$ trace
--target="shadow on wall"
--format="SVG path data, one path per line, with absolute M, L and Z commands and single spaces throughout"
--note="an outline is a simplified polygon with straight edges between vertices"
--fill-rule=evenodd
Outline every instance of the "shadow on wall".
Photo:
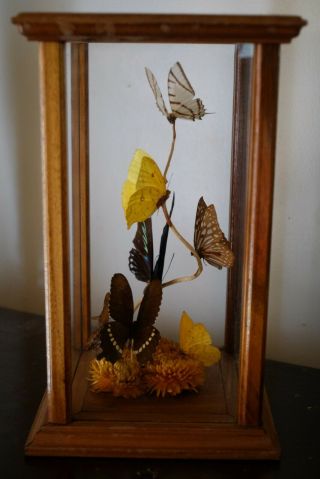
M 0 304 L 6 307 L 39 313 L 44 312 L 43 276 L 41 182 L 39 115 L 39 92 L 37 46 L 35 43 L 28 43 L 11 24 L 10 19 L 22 5 L 14 1 L 1 4 L 2 67 L 4 71 L 1 86 L 3 99 L 1 123 L 6 134 L 4 139 L 6 152 L 2 169 L 3 174 L 2 181 L 6 181 L 6 188 L 9 193 L 1 207 L 3 216 L 1 230 L 2 242 Z

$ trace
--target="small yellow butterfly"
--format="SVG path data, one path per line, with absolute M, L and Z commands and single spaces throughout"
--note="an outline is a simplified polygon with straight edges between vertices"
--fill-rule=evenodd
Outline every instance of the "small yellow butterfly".
M 212 341 L 210 336 L 204 325 L 201 323 L 194 323 L 188 314 L 184 310 L 181 315 L 180 326 L 180 348 L 187 354 L 202 362 L 206 366 L 210 366 L 220 360 L 221 354 L 219 349 L 212 345 Z
M 152 215 L 161 204 L 168 197 L 169 193 L 166 189 L 166 181 L 155 161 L 146 152 L 141 149 L 137 149 L 129 166 L 128 176 L 123 186 L 122 195 L 122 205 L 125 213 L 128 229 L 136 222 L 142 222 Z

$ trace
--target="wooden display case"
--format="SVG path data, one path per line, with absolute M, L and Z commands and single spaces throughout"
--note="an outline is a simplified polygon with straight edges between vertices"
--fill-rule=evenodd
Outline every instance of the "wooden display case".
M 280 44 L 290 42 L 306 22 L 298 17 L 242 16 L 23 13 L 12 19 L 27 39 L 40 42 L 41 111 L 42 133 L 45 264 L 48 387 L 26 444 L 26 455 L 184 458 L 277 459 L 281 453 L 263 384 L 267 314 L 276 128 L 279 56 Z M 228 277 L 227 308 L 224 349 L 221 363 L 212 370 L 201 394 L 158 400 L 147 397 L 132 400 L 96 395 L 89 390 L 87 382 L 88 363 L 93 354 L 85 350 L 90 333 L 89 189 L 88 64 L 88 46 L 91 42 L 235 44 L 235 64 L 230 226 L 231 243 L 237 260 Z M 71 43 L 72 217 L 68 212 L 67 127 L 65 78 L 66 74 L 65 43 Z M 69 246 L 69 238 L 72 225 L 72 259 Z

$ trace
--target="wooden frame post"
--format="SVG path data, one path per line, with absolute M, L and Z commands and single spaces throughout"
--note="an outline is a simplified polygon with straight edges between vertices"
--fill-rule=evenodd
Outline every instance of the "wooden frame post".
M 40 44 L 40 75 L 43 176 L 44 222 L 44 254 L 46 297 L 47 380 L 48 408 L 48 421 L 57 424 L 67 423 L 70 419 L 71 388 L 70 359 L 70 297 L 68 211 L 67 172 L 66 125 L 65 84 L 65 69 L 64 44 L 56 42 L 46 42 Z
M 90 306 L 90 246 L 89 194 L 89 148 L 88 73 L 88 43 L 71 43 L 71 110 L 72 132 L 72 183 L 73 193 L 72 197 L 73 207 L 72 211 L 73 215 L 73 302 L 76 343 L 80 350 L 85 348 L 88 342 L 90 334 L 90 321 L 91 317 Z
M 243 265 L 241 315 L 241 346 L 238 399 L 238 424 L 243 425 L 257 425 L 261 423 L 261 411 L 263 395 L 263 374 L 265 351 L 268 299 L 270 255 L 273 199 L 274 168 L 276 133 L 277 101 L 279 58 L 279 45 L 257 44 L 254 53 L 252 79 L 251 128 L 249 150 L 249 162 L 247 175 L 245 239 Z

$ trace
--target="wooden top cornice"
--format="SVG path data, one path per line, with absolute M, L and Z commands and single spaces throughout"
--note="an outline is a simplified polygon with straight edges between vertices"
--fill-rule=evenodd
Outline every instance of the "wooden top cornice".
M 12 18 L 12 22 L 18 26 L 20 31 L 29 41 L 80 42 L 91 42 L 180 43 L 289 43 L 293 37 L 298 35 L 300 30 L 307 22 L 300 17 L 294 16 L 262 16 L 218 15 L 152 14 L 58 13 L 22 13 Z

